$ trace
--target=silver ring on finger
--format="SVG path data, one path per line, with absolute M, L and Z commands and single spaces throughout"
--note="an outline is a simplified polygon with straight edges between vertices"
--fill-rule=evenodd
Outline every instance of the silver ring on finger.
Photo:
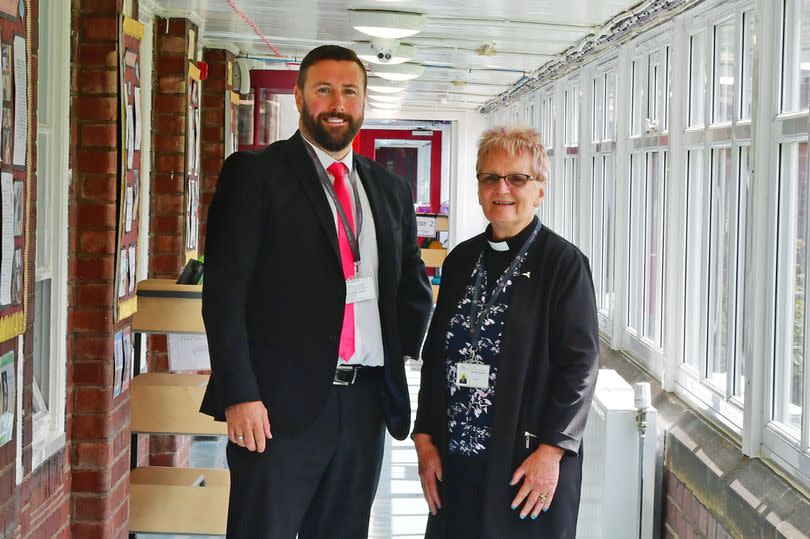
M 236 434 L 235 439 L 239 441 L 244 441 L 245 438 L 244 435 L 237 435 Z

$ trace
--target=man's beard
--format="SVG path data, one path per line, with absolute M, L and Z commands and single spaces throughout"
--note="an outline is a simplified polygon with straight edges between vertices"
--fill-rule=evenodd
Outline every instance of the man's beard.
M 322 113 L 315 117 L 312 114 L 305 100 L 304 99 L 301 117 L 302 121 L 308 133 L 320 147 L 328 151 L 336 152 L 347 148 L 351 143 L 359 131 L 363 123 L 364 118 L 362 112 L 359 118 L 355 118 L 348 114 L 336 112 L 328 112 Z M 348 123 L 344 126 L 339 129 L 335 128 L 328 128 L 322 120 L 328 117 L 340 118 Z

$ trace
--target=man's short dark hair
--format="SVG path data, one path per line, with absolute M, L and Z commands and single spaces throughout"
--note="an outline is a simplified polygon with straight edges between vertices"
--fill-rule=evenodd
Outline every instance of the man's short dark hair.
M 306 79 L 306 73 L 309 68 L 316 63 L 323 60 L 328 60 L 347 61 L 356 63 L 360 68 L 363 75 L 363 88 L 365 89 L 367 85 L 367 75 L 365 66 L 353 50 L 337 45 L 322 45 L 312 50 L 305 56 L 300 65 L 297 77 L 296 86 L 303 91 Z

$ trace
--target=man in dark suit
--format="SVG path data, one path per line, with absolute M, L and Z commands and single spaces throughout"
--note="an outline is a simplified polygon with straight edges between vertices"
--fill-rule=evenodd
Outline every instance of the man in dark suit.
M 410 408 L 404 368 L 405 358 L 419 353 L 431 306 L 431 291 L 416 241 L 416 226 L 410 190 L 404 181 L 352 151 L 351 143 L 362 125 L 366 91 L 366 71 L 353 51 L 332 45 L 315 48 L 302 61 L 295 90 L 296 103 L 300 113 L 299 132 L 258 152 L 239 152 L 226 159 L 208 215 L 203 311 L 213 372 L 200 410 L 228 423 L 228 463 L 232 474 L 227 537 L 238 538 L 365 538 L 382 460 L 385 425 L 395 438 L 403 439 L 410 429 Z

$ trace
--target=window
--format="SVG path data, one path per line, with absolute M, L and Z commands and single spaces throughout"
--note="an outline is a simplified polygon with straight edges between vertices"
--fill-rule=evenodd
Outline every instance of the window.
M 588 153 L 580 158 L 590 160 L 590 206 L 587 216 L 583 212 L 582 219 L 590 218 L 589 237 L 589 253 L 599 314 L 601 330 L 612 333 L 611 323 L 613 316 L 614 287 L 613 280 L 613 244 L 615 203 L 614 198 L 614 169 L 616 146 L 616 59 L 608 59 L 596 67 L 590 86 L 592 93 L 590 97 L 592 122 L 590 127 L 592 144 L 585 148 Z
M 790 437 L 797 440 L 801 438 L 805 359 L 809 342 L 806 337 L 807 327 L 807 274 L 808 206 L 808 141 L 783 142 L 779 149 L 779 183 L 781 192 L 779 214 L 779 247 L 783 252 L 778 256 L 779 266 L 779 277 L 777 285 L 782 301 L 777 301 L 778 350 L 773 369 L 772 421 Z
M 754 39 L 756 24 L 756 17 L 754 11 L 747 11 L 742 14 L 743 19 L 742 24 L 743 28 L 742 37 L 742 58 L 740 78 L 742 87 L 740 101 L 739 118 L 750 120 L 752 116 L 752 88 L 754 79 L 753 66 L 753 59 Z
M 64 445 L 66 383 L 65 379 L 67 295 L 67 220 L 69 173 L 68 168 L 68 117 L 70 68 L 69 49 L 70 16 L 68 3 L 57 3 L 40 14 L 40 42 L 38 76 L 37 176 L 40 180 L 37 186 L 36 260 L 33 341 L 33 466 L 37 466 Z
M 591 226 L 591 264 L 594 275 L 594 283 L 598 309 L 601 315 L 606 319 L 611 319 L 613 315 L 612 303 L 613 299 L 613 251 L 612 247 L 614 202 L 613 197 L 614 188 L 613 183 L 613 156 L 610 152 L 594 157 L 592 161 L 592 200 L 590 213 L 592 217 Z
M 630 283 L 640 283 L 640 285 L 632 284 L 628 287 L 627 328 L 635 338 L 643 340 L 653 349 L 660 349 L 662 344 L 661 333 L 663 274 L 663 197 L 666 173 L 666 151 L 653 151 L 637 152 L 631 155 L 630 216 L 630 227 L 628 268 L 630 268 Z
M 781 102 L 780 111 L 785 112 L 796 112 L 808 109 L 808 101 L 810 97 L 810 41 L 807 37 L 810 33 L 810 0 L 781 0 L 781 22 L 782 34 L 781 39 L 782 59 Z
M 555 208 L 557 193 L 563 194 L 564 184 L 557 185 L 554 167 L 554 109 L 553 88 L 545 88 L 538 93 L 537 101 L 539 110 L 539 118 L 536 126 L 540 132 L 550 161 L 549 174 L 546 184 L 544 199 L 539 209 L 538 214 L 544 225 L 556 231 L 561 232 L 559 224 L 556 220 L 558 216 Z M 561 173 L 560 178 L 565 182 L 565 175 Z
M 729 19 L 714 26 L 713 91 L 713 123 L 724 123 L 731 122 L 734 109 L 735 65 L 735 43 L 736 39 L 734 19 Z
M 705 113 L 704 105 L 705 97 L 705 57 L 706 53 L 705 48 L 705 32 L 700 32 L 690 37 L 689 73 L 688 126 L 692 126 L 699 127 L 704 125 Z
M 563 164 L 562 220 L 559 232 L 570 241 L 577 242 L 577 228 L 579 167 L 579 87 L 575 84 L 571 84 L 563 91 L 564 119 L 563 142 L 564 147 Z
M 744 336 L 746 251 L 749 241 L 747 234 L 751 131 L 747 125 L 738 125 L 746 114 L 750 120 L 751 103 L 750 94 L 745 105 L 746 73 L 750 72 L 750 54 L 745 52 L 747 44 L 753 41 L 750 6 L 739 8 L 725 6 L 694 20 L 690 40 L 691 53 L 688 62 L 690 80 L 689 110 L 683 113 L 686 166 L 684 171 L 686 183 L 684 241 L 679 248 L 684 252 L 684 297 L 682 303 L 683 351 L 677 376 L 677 390 L 682 396 L 699 402 L 720 420 L 738 432 L 742 430 L 745 374 Z M 695 81 L 707 81 L 711 82 L 702 96 Z M 711 36 L 711 48 L 706 48 L 704 36 Z M 708 113 L 711 125 L 705 126 L 703 119 Z

